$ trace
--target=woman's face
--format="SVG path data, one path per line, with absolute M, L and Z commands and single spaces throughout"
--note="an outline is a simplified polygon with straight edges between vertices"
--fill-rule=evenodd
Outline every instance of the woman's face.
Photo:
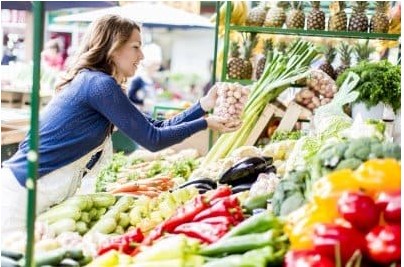
M 112 55 L 112 61 L 114 62 L 118 75 L 120 79 L 125 78 L 132 77 L 137 69 L 141 61 L 144 57 L 143 53 L 141 49 L 141 45 L 142 45 L 140 33 L 138 30 L 133 30 L 130 38 L 122 47 L 115 51 Z

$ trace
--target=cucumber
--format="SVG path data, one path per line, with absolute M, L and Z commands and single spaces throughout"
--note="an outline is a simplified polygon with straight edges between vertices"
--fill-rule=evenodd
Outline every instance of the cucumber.
M 243 208 L 245 208 L 248 213 L 253 213 L 251 212 L 255 209 L 262 208 L 266 208 L 267 204 L 267 199 L 271 198 L 273 194 L 273 192 L 262 195 L 259 195 L 254 197 L 250 197 L 246 199 L 246 200 L 243 204 Z
M 18 252 L 11 251 L 5 250 L 1 250 L 1 256 L 2 256 L 13 259 L 18 261 L 19 260 L 23 257 L 23 254 Z
M 63 219 L 69 218 L 75 220 L 79 220 L 81 216 L 81 211 L 79 207 L 73 206 L 58 205 L 45 212 L 40 215 L 36 218 L 40 221 L 45 221 L 51 224 Z
M 76 229 L 76 221 L 70 218 L 66 218 L 58 221 L 50 225 L 50 228 L 54 231 L 56 235 L 58 235 L 64 232 L 74 232 Z
M 93 202 L 93 206 L 96 208 L 107 208 L 115 204 L 116 200 L 116 197 L 110 194 L 104 193 L 96 193 L 98 194 L 93 194 L 89 195 L 91 198 Z
M 130 209 L 134 201 L 134 200 L 132 197 L 128 196 L 122 196 L 111 209 L 112 210 L 117 210 L 120 212 L 125 212 Z

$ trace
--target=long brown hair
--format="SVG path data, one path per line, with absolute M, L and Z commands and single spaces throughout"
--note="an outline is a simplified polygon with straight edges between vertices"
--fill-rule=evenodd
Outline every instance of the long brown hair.
M 66 84 L 70 83 L 81 70 L 88 69 L 101 71 L 106 73 L 117 79 L 116 69 L 112 60 L 112 53 L 124 45 L 129 40 L 133 30 L 138 30 L 140 33 L 140 26 L 135 22 L 117 15 L 105 15 L 92 23 L 86 33 L 81 46 L 72 63 L 68 68 L 66 74 L 56 86 L 57 91 L 61 90 Z

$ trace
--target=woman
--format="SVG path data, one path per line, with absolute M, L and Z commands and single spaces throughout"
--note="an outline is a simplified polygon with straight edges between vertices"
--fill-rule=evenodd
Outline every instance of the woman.
M 95 165 L 100 166 L 103 162 L 107 162 L 112 152 L 110 137 L 114 125 L 140 145 L 152 151 L 156 151 L 180 142 L 195 133 L 208 128 L 221 132 L 231 132 L 237 128 L 226 128 L 222 119 L 214 116 L 203 117 L 214 106 L 217 96 L 216 90 L 212 89 L 209 94 L 192 107 L 170 120 L 164 121 L 156 121 L 143 115 L 129 100 L 121 86 L 127 78 L 133 76 L 143 56 L 141 45 L 140 27 L 134 22 L 115 15 L 107 15 L 95 21 L 87 33 L 74 65 L 69 69 L 65 78 L 57 87 L 59 92 L 41 113 L 39 131 L 39 178 L 37 182 L 37 213 L 41 213 L 52 205 L 59 203 L 75 193 L 79 187 L 83 175 L 97 169 Z M 4 163 L 1 170 L 2 224 L 2 237 L 15 231 L 25 231 L 27 196 L 25 185 L 32 181 L 27 178 L 27 157 L 29 146 L 26 137 L 13 157 Z

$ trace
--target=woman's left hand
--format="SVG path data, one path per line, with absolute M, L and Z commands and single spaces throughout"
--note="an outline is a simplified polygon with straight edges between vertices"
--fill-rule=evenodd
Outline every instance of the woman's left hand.
M 216 101 L 218 97 L 217 92 L 217 86 L 215 85 L 211 87 L 207 94 L 200 99 L 200 103 L 202 108 L 205 112 L 208 112 L 214 108 Z

